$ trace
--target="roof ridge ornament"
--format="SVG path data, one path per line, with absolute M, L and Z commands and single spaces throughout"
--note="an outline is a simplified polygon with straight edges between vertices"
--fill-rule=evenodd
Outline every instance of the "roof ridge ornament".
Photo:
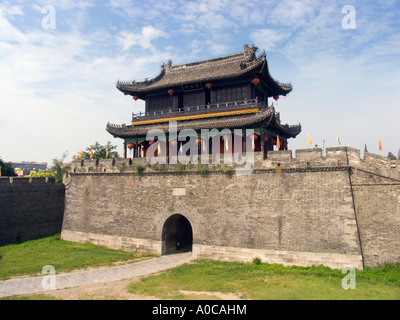
M 256 53 L 258 49 L 259 48 L 254 46 L 250 47 L 246 44 L 245 46 L 244 44 L 244 54 L 247 61 L 247 62 L 251 62 L 255 60 L 256 58 Z
M 161 66 L 164 71 L 169 71 L 171 69 L 172 65 L 172 60 L 169 59 L 166 64 L 164 64 Z

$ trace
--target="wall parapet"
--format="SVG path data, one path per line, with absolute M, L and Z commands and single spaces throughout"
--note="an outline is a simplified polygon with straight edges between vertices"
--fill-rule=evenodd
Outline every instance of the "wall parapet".
M 34 177 L 0 177 L 0 183 L 3 184 L 23 185 L 30 184 L 40 184 L 55 183 L 55 178 L 53 177 L 46 177 L 42 178 Z
M 321 148 L 300 149 L 298 150 L 271 151 L 267 152 L 264 159 L 262 152 L 254 152 L 254 170 L 271 169 L 275 169 L 279 163 L 283 170 L 287 169 L 316 168 L 345 167 L 352 167 L 364 169 L 375 173 L 400 179 L 400 160 L 394 161 L 382 156 L 369 153 L 365 153 L 364 158 L 361 158 L 360 150 L 347 147 L 335 147 L 333 148 L 326 148 L 325 156 Z M 159 165 L 150 165 L 147 158 L 124 159 L 118 158 L 114 159 L 90 160 L 84 160 L 72 161 L 70 174 L 79 173 L 131 173 L 136 171 L 136 166 L 140 165 L 144 168 L 146 172 L 164 172 Z M 211 155 L 208 160 L 210 171 L 220 171 L 224 163 L 224 155 L 220 154 L 220 163 L 214 165 Z M 245 158 L 245 154 L 242 155 L 234 154 L 232 158 L 232 164 L 226 164 L 234 169 L 242 167 L 236 160 L 241 156 Z M 195 171 L 197 167 L 196 165 L 189 165 L 190 169 L 184 172 Z M 175 164 L 169 164 L 164 167 L 170 168 L 176 168 Z M 200 159 L 198 165 L 202 165 Z M 169 171 L 174 171 L 174 169 L 170 169 Z

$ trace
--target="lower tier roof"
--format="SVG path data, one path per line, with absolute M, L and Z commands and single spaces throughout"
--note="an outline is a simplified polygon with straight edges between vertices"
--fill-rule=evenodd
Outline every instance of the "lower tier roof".
M 279 133 L 288 138 L 295 138 L 301 131 L 301 125 L 292 126 L 286 125 L 281 125 L 279 120 L 276 115 L 275 108 L 271 107 L 260 109 L 261 108 L 247 109 L 207 114 L 200 117 L 187 116 L 159 119 L 155 122 L 143 121 L 138 120 L 130 125 L 117 125 L 108 123 L 106 129 L 111 134 L 115 137 L 122 138 L 128 138 L 146 135 L 151 130 L 157 129 L 168 133 L 170 129 L 169 124 L 170 121 L 177 121 L 177 130 L 192 129 L 196 131 L 204 129 L 244 128 L 254 126 L 265 124 Z

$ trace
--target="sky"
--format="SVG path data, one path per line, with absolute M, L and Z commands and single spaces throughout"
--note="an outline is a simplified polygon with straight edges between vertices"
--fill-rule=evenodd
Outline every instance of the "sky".
M 66 162 L 95 142 L 105 145 L 109 140 L 122 155 L 122 140 L 113 138 L 105 129 L 108 122 L 115 124 L 130 124 L 132 112 L 144 111 L 144 103 L 123 95 L 116 87 L 117 80 L 138 81 L 156 76 L 165 62 L 171 59 L 174 65 L 209 59 L 241 52 L 245 44 L 259 47 L 258 55 L 266 51 L 270 73 L 275 80 L 293 85 L 293 92 L 275 102 L 276 111 L 281 112 L 281 122 L 293 125 L 301 123 L 303 131 L 296 139 L 289 140 L 289 149 L 308 149 L 308 134 L 319 147 L 338 147 L 338 135 L 342 145 L 359 149 L 362 157 L 365 144 L 370 152 L 386 156 L 390 152 L 396 155 L 400 148 L 400 0 L 375 1 L 363 0 L 328 1 L 322 0 L 251 0 L 211 0 L 199 1 L 177 0 L 148 1 L 108 0 L 0 0 L 0 158 L 4 161 L 33 161 L 50 163 L 67 151 Z M 379 140 L 383 141 L 383 151 L 379 151 Z

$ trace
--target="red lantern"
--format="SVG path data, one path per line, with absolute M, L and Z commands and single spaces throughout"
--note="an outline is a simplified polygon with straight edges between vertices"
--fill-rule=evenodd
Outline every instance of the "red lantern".
M 150 146 L 154 144 L 155 142 L 154 141 L 150 141 L 149 144 Z
M 199 146 L 202 142 L 202 139 L 198 138 L 196 141 L 196 142 Z
M 174 94 L 174 90 L 170 89 L 169 88 L 168 93 L 172 96 Z
M 133 96 L 133 98 L 136 102 L 139 98 L 138 96 Z
M 213 85 L 210 81 L 209 83 L 206 83 L 206 87 L 209 89 L 210 89 L 214 86 Z
M 127 145 L 128 149 L 134 149 L 135 145 L 135 144 L 131 142 Z
M 230 137 L 227 135 L 226 135 L 222 137 L 222 140 L 225 141 L 229 140 Z
M 279 100 L 279 96 L 273 96 L 273 97 L 276 101 Z
M 258 140 L 258 135 L 254 134 L 253 133 L 250 137 L 251 139 L 255 141 Z
M 257 77 L 252 80 L 252 84 L 257 85 L 260 83 L 260 79 Z

